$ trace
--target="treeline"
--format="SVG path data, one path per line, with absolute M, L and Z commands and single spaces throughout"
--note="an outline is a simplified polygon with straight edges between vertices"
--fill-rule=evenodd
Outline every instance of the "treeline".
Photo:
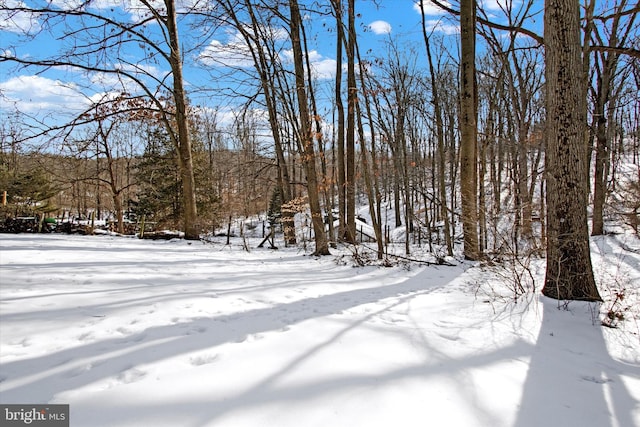
M 552 0 L 544 11 L 546 30 L 544 37 L 524 25 L 536 12 L 534 3 L 506 3 L 500 11 L 508 24 L 491 22 L 491 13 L 466 0 L 455 10 L 436 1 L 461 29 L 456 42 L 436 31 L 425 14 L 425 2 L 420 2 L 422 42 L 409 44 L 390 36 L 385 52 L 361 52 L 355 0 L 330 0 L 321 4 L 297 0 L 219 0 L 187 6 L 168 0 L 160 4 L 144 2 L 136 17 L 93 9 L 90 5 L 70 5 L 65 9 L 47 3 L 37 7 L 2 5 L 4 15 L 28 17 L 41 25 L 26 28 L 4 48 L 1 60 L 29 70 L 71 69 L 122 85 L 92 96 L 89 108 L 67 123 L 20 129 L 20 120 L 5 120 L 2 138 L 2 182 L 16 202 L 44 209 L 60 208 L 114 212 L 121 224 L 125 211 L 142 214 L 184 229 L 186 238 L 193 239 L 231 216 L 264 213 L 275 196 L 285 208 L 306 199 L 317 255 L 328 254 L 332 242 L 356 243 L 357 198 L 368 204 L 379 257 L 383 257 L 384 229 L 390 216 L 404 229 L 407 255 L 417 232 L 429 242 L 436 231 L 443 237 L 442 249 L 449 256 L 462 236 L 465 258 L 480 259 L 489 254 L 546 248 L 551 265 L 569 266 L 550 272 L 555 288 L 582 281 L 575 274 L 592 269 L 588 259 L 587 204 L 592 212 L 592 233 L 604 233 L 606 216 L 618 213 L 637 222 L 638 200 L 640 58 L 637 15 L 640 9 L 625 0 L 611 4 L 590 2 L 582 17 L 576 0 Z M 336 59 L 331 79 L 324 78 L 313 60 L 312 21 L 319 17 L 335 39 Z M 21 54 L 46 32 L 74 42 L 40 58 Z M 206 67 L 211 79 L 201 85 L 185 84 L 185 65 Z M 210 93 L 234 106 L 197 105 L 189 100 L 198 93 Z M 295 224 L 287 209 L 281 217 L 287 242 L 296 242 Z M 571 289 L 559 296 L 582 299 L 599 299 L 592 287 L 584 292 Z M 27 195 L 23 184 L 44 179 L 39 195 Z M 221 32 L 234 34 L 229 43 L 206 43 Z M 48 141 L 39 155 L 29 149 L 26 141 Z M 139 54 L 133 63 L 127 47 Z

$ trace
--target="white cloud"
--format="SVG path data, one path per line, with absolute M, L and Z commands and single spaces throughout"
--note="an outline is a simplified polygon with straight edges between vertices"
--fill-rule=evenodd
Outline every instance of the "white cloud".
M 369 24 L 369 28 L 377 35 L 390 34 L 392 30 L 391 26 L 388 22 L 380 20 L 377 20 Z
M 35 13 L 13 10 L 15 8 L 28 7 L 23 1 L 9 0 L 2 0 L 2 7 L 0 10 L 0 31 L 5 31 L 17 33 L 26 33 L 35 32 L 40 30 L 39 15 Z
M 229 30 L 227 36 L 227 42 L 222 42 L 219 40 L 212 40 L 208 46 L 202 51 L 198 57 L 199 61 L 208 66 L 223 66 L 247 68 L 253 66 L 254 64 L 250 49 L 241 33 L 236 30 Z M 261 29 L 265 36 L 275 41 L 281 41 L 289 39 L 285 28 L 266 27 Z M 249 26 L 244 29 L 249 32 L 253 31 Z
M 138 0 L 94 0 L 88 3 L 82 0 L 48 0 L 50 4 L 63 10 L 72 10 L 80 8 L 97 10 L 101 11 L 108 10 L 112 12 L 119 10 L 128 15 L 131 22 L 139 22 L 151 16 L 151 9 Z M 149 0 L 150 6 L 164 15 L 166 8 L 162 0 Z M 177 8 L 181 9 L 181 1 Z
M 199 54 L 198 59 L 201 63 L 207 66 L 221 66 L 247 68 L 253 67 L 254 63 L 251 51 L 239 32 L 230 32 L 228 41 L 224 43 L 218 40 L 212 40 L 206 48 Z M 314 76 L 314 78 L 323 80 L 332 78 L 335 74 L 336 60 L 324 57 L 315 50 L 311 50 L 308 54 Z M 284 41 L 289 38 L 285 30 L 272 28 L 264 30 L 270 32 L 269 36 L 277 41 Z M 283 64 L 293 64 L 293 59 L 292 50 L 285 49 L 280 52 L 280 58 Z
M 68 112 L 79 111 L 89 105 L 90 100 L 85 96 L 73 85 L 35 75 L 30 76 L 17 76 L 0 83 L 0 92 L 4 93 L 0 100 L 0 109 L 17 109 L 24 113 L 59 112 L 64 111 Z
M 312 70 L 314 74 L 314 78 L 321 80 L 332 79 L 335 75 L 336 71 L 336 67 L 337 61 L 334 59 L 325 58 L 325 59 L 315 61 L 311 63 Z
M 429 0 L 419 0 L 422 1 L 425 16 L 443 16 L 446 12 L 438 6 Z M 414 3 L 413 7 L 416 12 L 421 13 L 420 4 L 418 3 Z M 447 7 L 451 7 L 451 5 L 447 0 L 442 0 L 438 2 Z
M 450 24 L 446 23 L 443 19 L 431 19 L 425 21 L 427 31 L 431 31 L 438 32 L 448 35 L 459 34 L 460 30 L 458 25 Z
M 82 0 L 49 0 L 49 4 L 57 8 L 64 10 L 71 10 L 76 9 L 82 6 L 83 2 Z
M 217 40 L 212 40 L 208 46 L 202 51 L 198 57 L 199 61 L 205 65 L 210 66 L 222 66 L 248 68 L 254 65 L 253 59 L 249 48 L 246 44 L 233 41 L 225 44 Z
M 333 78 L 335 75 L 337 60 L 323 57 L 317 50 L 313 50 L 308 53 L 309 57 L 309 61 L 312 69 L 314 79 L 324 80 Z M 289 49 L 282 52 L 281 56 L 283 63 L 293 64 L 293 51 Z
M 496 11 L 505 10 L 507 0 L 478 0 L 478 6 L 486 11 Z M 521 2 L 516 0 L 509 6 L 513 9 L 517 9 Z

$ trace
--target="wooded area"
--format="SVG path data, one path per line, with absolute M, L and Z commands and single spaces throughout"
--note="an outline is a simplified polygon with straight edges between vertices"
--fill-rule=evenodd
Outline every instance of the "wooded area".
M 404 227 L 405 256 L 417 241 L 442 257 L 453 256 L 456 245 L 463 244 L 464 257 L 474 260 L 541 253 L 548 255 L 545 294 L 556 298 L 598 300 L 589 259 L 588 236 L 606 233 L 609 219 L 637 228 L 640 211 L 640 5 L 622 1 L 547 0 L 543 33 L 526 28 L 541 8 L 536 2 L 500 2 L 501 22 L 472 0 L 461 0 L 459 5 L 434 1 L 461 29 L 455 43 L 428 25 L 424 2 L 420 2 L 422 45 L 389 37 L 385 51 L 361 52 L 356 0 L 313 2 L 302 0 L 219 0 L 184 4 L 139 0 L 135 20 L 122 9 L 100 10 L 87 1 L 60 5 L 44 1 L 2 2 L 2 16 L 14 23 L 11 39 L 2 37 L 0 64 L 11 73 L 73 69 L 96 77 L 96 90 L 108 80 L 112 88 L 93 97 L 85 110 L 66 122 L 51 121 L 24 111 L 3 108 L 0 141 L 0 189 L 8 192 L 3 216 L 35 215 L 110 218 L 123 233 L 126 220 L 145 218 L 164 228 L 181 229 L 189 240 L 217 230 L 234 218 L 279 218 L 287 245 L 297 244 L 295 212 L 306 212 L 313 230 L 316 255 L 325 255 L 337 243 L 357 244 L 356 220 L 359 206 L 368 206 L 379 259 L 383 257 L 388 228 Z M 313 20 L 321 20 L 335 39 L 336 61 L 331 79 L 322 79 L 311 61 L 314 41 L 310 36 Z M 52 34 L 66 42 L 40 57 L 25 54 L 30 43 Z M 196 85 L 184 78 L 185 61 L 196 61 L 209 75 L 208 83 Z M 235 33 L 234 43 L 206 46 L 210 38 L 222 32 Z M 191 100 L 204 93 L 220 104 L 204 105 Z M 394 211 L 395 224 L 387 222 L 387 211 Z

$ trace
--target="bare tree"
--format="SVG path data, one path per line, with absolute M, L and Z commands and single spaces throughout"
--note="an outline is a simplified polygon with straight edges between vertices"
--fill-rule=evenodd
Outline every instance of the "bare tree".
M 313 255 L 330 255 L 327 237 L 324 228 L 323 216 L 321 211 L 316 166 L 316 157 L 312 132 L 311 119 L 307 90 L 313 90 L 306 85 L 303 51 L 301 43 L 301 33 L 302 19 L 297 0 L 289 0 L 290 16 L 290 30 L 294 62 L 296 87 L 295 89 L 299 114 L 299 131 L 297 137 L 306 174 L 308 195 L 316 247 Z
M 601 50 L 594 53 L 595 58 L 593 70 L 595 82 L 591 89 L 593 100 L 592 135 L 595 139 L 595 156 L 594 179 L 592 235 L 604 235 L 604 220 L 603 213 L 607 191 L 607 183 L 611 154 L 610 127 L 615 125 L 609 122 L 616 103 L 617 94 L 623 86 L 624 79 L 620 78 L 620 53 L 616 50 Z M 626 22 L 621 12 L 627 8 L 628 0 L 623 0 L 613 8 L 617 13 L 612 14 L 610 28 L 604 29 L 598 25 L 592 25 L 594 44 L 610 47 L 615 49 L 626 44 L 631 36 L 634 28 L 635 17 L 640 13 L 640 9 L 627 16 Z
M 92 136 L 80 146 L 81 152 L 88 150 L 95 150 L 96 173 L 93 178 L 99 186 L 106 186 L 111 196 L 113 204 L 113 210 L 116 217 L 116 225 L 118 233 L 124 233 L 124 203 L 123 196 L 134 184 L 126 172 L 130 169 L 133 157 L 136 136 L 131 131 L 131 124 L 126 115 L 114 114 L 113 108 L 117 112 L 121 107 L 116 103 L 106 106 L 97 104 L 92 114 L 92 118 L 95 128 L 92 132 Z M 95 195 L 101 195 L 98 190 Z
M 444 127 L 442 108 L 437 81 L 436 72 L 431 51 L 431 41 L 426 29 L 426 20 L 424 12 L 424 3 L 420 1 L 420 7 L 422 19 L 422 25 L 423 35 L 429 67 L 431 88 L 434 108 L 435 130 L 437 143 L 438 161 L 438 185 L 439 189 L 438 194 L 440 210 L 440 215 L 443 220 L 443 229 L 448 256 L 453 256 L 453 244 L 451 236 L 449 215 L 447 209 L 446 198 L 445 173 Z
M 8 14 L 26 14 L 40 22 L 39 31 L 26 30 L 25 36 L 29 40 L 36 40 L 46 31 L 67 42 L 57 51 L 49 52 L 48 56 L 39 58 L 20 55 L 16 47 L 4 47 L 0 62 L 9 62 L 32 69 L 43 70 L 54 68 L 80 70 L 92 75 L 110 75 L 119 80 L 123 87 L 119 91 L 128 92 L 134 88 L 139 93 L 132 95 L 148 98 L 157 112 L 158 118 L 166 128 L 175 147 L 183 190 L 183 225 L 186 239 L 197 239 L 199 235 L 190 137 L 187 121 L 187 95 L 184 88 L 182 70 L 183 58 L 177 23 L 179 13 L 175 0 L 165 0 L 159 3 L 142 0 L 143 12 L 137 10 L 138 19 L 130 19 L 128 13 L 134 10 L 125 10 L 126 14 L 105 13 L 88 1 L 68 5 L 64 9 L 51 2 L 30 8 L 23 3 L 5 4 L 2 10 Z M 125 52 L 130 48 L 144 50 L 144 57 L 135 63 L 131 61 Z M 149 65 L 162 62 L 169 67 L 170 72 L 157 74 L 155 68 Z M 158 33 L 149 29 L 156 23 L 162 29 Z M 45 129 L 42 134 L 49 133 L 53 128 Z M 166 102 L 167 95 L 171 102 Z
M 265 108 L 272 136 L 278 170 L 276 190 L 283 205 L 289 203 L 294 197 L 291 159 L 287 159 L 286 133 L 283 122 L 294 116 L 289 83 L 287 77 L 288 72 L 281 63 L 276 43 L 279 33 L 271 23 L 274 18 L 283 19 L 276 11 L 265 3 L 256 4 L 248 0 L 219 0 L 217 3 L 225 13 L 208 15 L 207 20 L 221 21 L 237 30 L 243 41 L 247 56 L 255 71 L 259 85 L 261 108 Z M 293 217 L 285 214 L 282 218 L 286 244 L 296 244 L 296 237 Z M 254 95 L 244 94 L 253 103 L 258 97 Z M 243 56 L 242 52 L 236 54 Z
M 477 161 L 478 157 L 477 144 L 477 111 L 475 65 L 476 50 L 475 46 L 476 4 L 475 0 L 461 0 L 460 5 L 461 51 L 460 69 L 461 101 L 460 130 L 461 134 L 460 151 L 460 178 L 462 217 L 464 237 L 464 257 L 471 260 L 478 260 L 481 256 L 478 238 L 477 189 Z

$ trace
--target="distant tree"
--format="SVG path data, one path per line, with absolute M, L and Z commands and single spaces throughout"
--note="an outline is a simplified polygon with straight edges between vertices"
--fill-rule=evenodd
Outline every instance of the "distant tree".
M 614 8 L 615 13 L 610 18 L 610 28 L 604 28 L 600 25 L 594 25 L 592 34 L 593 44 L 612 48 L 612 50 L 599 50 L 594 52 L 593 80 L 590 89 L 593 101 L 591 133 L 592 137 L 595 141 L 595 156 L 594 175 L 592 235 L 604 235 L 604 208 L 607 195 L 607 183 L 611 169 L 612 137 L 615 133 L 616 122 L 612 123 L 620 94 L 629 73 L 621 71 L 621 54 L 615 48 L 626 45 L 633 36 L 635 25 L 635 19 L 640 13 L 640 8 L 626 17 L 622 13 L 628 6 L 628 0 L 622 0 Z
M 163 128 L 150 127 L 146 127 L 145 149 L 135 170 L 135 178 L 137 185 L 136 197 L 132 202 L 132 210 L 140 220 L 143 216 L 149 221 L 153 221 L 164 227 L 175 227 L 180 219 L 182 207 L 181 198 L 180 176 L 175 160 L 175 147 L 170 143 L 169 138 Z
M 9 173 L 6 171 L 0 171 L 0 189 L 7 192 L 7 203 L 5 214 L 12 215 L 30 215 L 48 213 L 56 210 L 56 206 L 52 203 L 52 199 L 61 189 L 56 187 L 49 177 L 46 171 L 40 167 L 35 165 L 32 167 L 27 166 L 14 173 Z
M 32 215 L 38 213 L 48 213 L 56 209 L 53 197 L 60 192 L 61 188 L 48 171 L 46 165 L 51 159 L 46 156 L 41 156 L 35 151 L 27 150 L 21 142 L 25 133 L 17 116 L 3 122 L 0 128 L 0 199 L 6 190 L 6 206 L 0 206 L 0 210 L 5 216 L 26 215 Z
M 113 204 L 113 210 L 116 217 L 116 225 L 118 233 L 124 233 L 124 195 L 136 184 L 130 179 L 128 172 L 132 167 L 137 148 L 139 135 L 136 135 L 135 128 L 140 124 L 137 120 L 131 121 L 129 114 L 119 112 L 127 110 L 130 106 L 131 101 L 124 101 L 125 105 L 120 105 L 119 101 L 115 100 L 107 104 L 96 104 L 94 110 L 84 115 L 82 119 L 91 121 L 91 129 L 87 138 L 75 145 L 76 152 L 69 153 L 74 156 L 81 156 L 89 152 L 93 154 L 96 166 L 95 173 L 86 178 L 96 183 L 97 187 L 106 187 L 111 197 Z M 96 191 L 96 198 L 100 195 L 101 191 Z

